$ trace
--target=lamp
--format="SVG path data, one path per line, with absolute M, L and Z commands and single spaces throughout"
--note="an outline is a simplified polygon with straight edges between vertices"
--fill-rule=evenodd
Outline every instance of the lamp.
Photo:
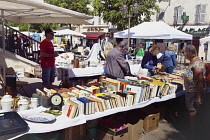
M 138 13 L 139 6 L 136 0 L 133 7 L 133 12 L 134 14 Z
M 127 15 L 128 8 L 127 5 L 124 4 L 122 8 L 122 11 L 123 15 Z
M 128 26 L 128 48 L 130 44 L 130 21 L 131 17 L 133 17 L 130 11 L 129 10 L 127 4 L 126 6 L 126 2 L 124 2 L 124 5 L 122 7 L 122 14 L 127 18 L 128 18 L 129 23 Z M 132 8 L 134 10 L 132 12 L 135 14 L 137 14 L 139 9 L 139 4 L 138 6 L 137 0 L 135 0 L 135 2 Z

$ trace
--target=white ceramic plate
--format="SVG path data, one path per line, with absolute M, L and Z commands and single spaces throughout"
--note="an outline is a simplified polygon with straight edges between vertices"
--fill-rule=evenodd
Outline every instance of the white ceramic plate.
M 24 114 L 22 117 L 26 120 L 34 122 L 50 122 L 55 120 L 56 119 L 54 115 L 45 113 L 40 113 L 36 114 Z

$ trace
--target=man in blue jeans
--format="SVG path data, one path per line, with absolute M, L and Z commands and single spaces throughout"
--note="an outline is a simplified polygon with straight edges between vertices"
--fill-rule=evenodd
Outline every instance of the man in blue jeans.
M 45 34 L 46 38 L 40 43 L 40 55 L 41 59 L 42 75 L 42 82 L 43 80 L 42 87 L 41 91 L 42 90 L 45 88 L 43 87 L 50 88 L 48 89 L 52 88 L 52 83 L 54 82 L 55 78 L 55 57 L 59 56 L 58 55 L 58 53 L 54 51 L 54 49 L 53 45 L 51 41 L 53 39 L 54 35 L 55 31 L 54 33 L 51 29 L 47 29 L 45 30 Z

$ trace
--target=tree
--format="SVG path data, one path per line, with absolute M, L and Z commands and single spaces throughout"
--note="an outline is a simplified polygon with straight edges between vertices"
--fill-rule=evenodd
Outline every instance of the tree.
M 30 26 L 29 31 L 33 32 L 37 32 L 40 33 L 44 30 L 48 28 L 55 29 L 59 28 L 58 27 L 58 24 L 48 23 L 31 23 L 29 26 Z M 5 25 L 10 26 L 14 26 L 19 27 L 19 30 L 22 31 L 28 31 L 28 25 L 29 24 L 23 23 L 19 24 L 11 21 L 7 21 L 6 19 L 5 24 Z
M 61 7 L 75 11 L 86 14 L 90 15 L 92 13 L 88 7 L 86 6 L 90 4 L 90 0 L 43 0 L 47 3 Z
M 94 9 L 94 14 L 98 16 L 102 17 L 105 22 L 111 22 L 113 26 L 114 25 L 118 27 L 117 28 L 120 30 L 126 29 L 124 28 L 128 27 L 128 18 L 124 18 L 126 17 L 122 14 L 122 7 L 124 3 L 128 6 L 128 10 L 130 13 L 133 13 L 132 10 L 133 5 L 131 4 L 134 4 L 134 0 L 126 0 L 126 2 L 123 1 L 125 0 L 102 0 L 104 1 L 98 0 L 93 0 L 92 5 Z M 150 21 L 151 19 L 151 15 L 155 14 L 155 12 L 159 10 L 159 9 L 158 5 L 154 4 L 156 3 L 156 0 L 137 0 L 138 6 L 139 4 L 138 14 L 133 14 L 132 14 L 131 21 L 131 27 L 132 27 L 146 21 Z

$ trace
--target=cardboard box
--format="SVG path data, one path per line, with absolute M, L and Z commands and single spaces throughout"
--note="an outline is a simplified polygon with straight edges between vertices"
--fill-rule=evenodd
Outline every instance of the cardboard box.
M 40 65 L 36 65 L 35 67 L 34 65 L 34 76 L 38 78 L 41 78 L 42 76 L 42 70 Z
M 129 139 L 128 134 L 128 129 L 126 126 L 126 128 L 116 132 L 114 132 L 108 129 L 102 128 L 99 127 L 97 131 L 98 133 L 98 140 L 127 140 Z
M 14 68 L 14 69 L 16 73 L 17 77 L 24 77 L 24 66 L 19 65 L 15 65 Z
M 144 119 L 143 123 L 143 127 L 145 132 L 149 132 L 154 130 L 158 128 L 159 123 L 160 113 L 156 113 L 158 114 L 153 114 L 149 115 Z
M 142 137 L 143 122 L 144 121 L 140 119 L 137 123 L 132 125 L 133 124 L 129 124 L 127 125 L 128 127 L 128 134 L 129 140 L 140 140 L 138 139 Z
M 71 127 L 65 129 L 65 140 L 85 140 L 86 138 L 86 124 L 83 124 L 79 125 Z
M 32 66 L 30 66 L 26 68 L 24 73 L 25 73 L 26 76 L 30 76 L 30 74 L 34 75 L 35 71 L 34 72 L 34 67 Z

